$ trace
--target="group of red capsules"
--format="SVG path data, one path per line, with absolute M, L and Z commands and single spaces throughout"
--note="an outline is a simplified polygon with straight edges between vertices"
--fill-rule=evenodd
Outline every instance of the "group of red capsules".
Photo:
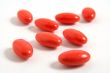
M 37 42 L 41 45 L 50 49 L 55 49 L 62 44 L 62 39 L 60 37 L 53 33 L 53 31 L 57 30 L 59 26 L 59 24 L 67 25 L 71 25 L 76 23 L 76 22 L 80 21 L 80 16 L 76 14 L 72 13 L 60 13 L 55 16 L 56 21 L 50 20 L 52 19 L 44 18 L 40 18 L 35 20 L 35 26 L 41 30 L 43 30 L 43 32 L 40 32 L 36 34 L 35 38 Z M 84 64 L 89 61 L 90 57 L 90 54 L 88 52 L 81 50 L 69 50 L 71 51 L 67 51 L 62 53 L 58 56 L 58 61 L 62 64 L 66 66 L 80 66 Z M 33 48 L 31 44 L 25 40 L 23 39 L 18 39 L 14 41 L 12 47 L 13 45 L 13 50 L 15 54 L 19 57 L 24 60 L 26 60 L 32 56 L 33 52 Z M 84 46 L 82 45 L 86 44 L 87 40 L 88 40 L 86 36 L 81 32 L 79 30 L 68 28 L 69 29 L 64 29 L 63 34 L 63 35 L 67 41 L 73 44 L 73 45 L 80 46 Z M 31 13 L 27 10 L 21 9 L 23 10 L 19 10 L 17 14 L 18 19 L 25 25 L 27 25 L 31 23 L 33 19 L 33 17 Z M 94 10 L 95 9 L 89 8 L 91 7 L 87 7 L 82 10 L 82 15 L 86 22 L 90 22 L 95 18 L 96 14 Z

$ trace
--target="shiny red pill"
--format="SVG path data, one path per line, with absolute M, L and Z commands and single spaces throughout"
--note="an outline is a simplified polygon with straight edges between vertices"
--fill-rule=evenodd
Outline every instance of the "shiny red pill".
M 87 7 L 88 8 L 84 8 L 82 11 L 82 15 L 84 19 L 88 22 L 90 22 L 95 18 L 96 14 L 94 9 Z
M 73 24 L 74 24 L 80 20 L 80 17 L 77 15 L 73 13 L 59 13 L 61 14 L 57 14 L 55 17 L 56 20 L 61 23 L 66 25 Z
M 62 41 L 62 39 L 56 35 L 52 33 L 48 32 L 39 32 L 41 33 L 37 33 L 35 37 L 36 39 L 41 45 L 49 48 L 53 48 L 53 49 L 61 45 Z
M 58 26 L 59 26 L 58 23 L 55 22 L 55 21 L 45 18 L 42 18 L 35 20 L 35 23 L 36 27 L 37 27 L 42 30 L 49 32 L 53 32 L 53 31 L 57 30 Z
M 87 37 L 81 32 L 75 29 L 65 29 L 63 32 L 64 37 L 71 43 L 76 45 L 81 46 L 87 42 Z
M 26 60 L 30 57 L 32 56 L 33 52 L 33 48 L 30 43 L 22 39 L 18 39 L 14 41 L 12 47 L 13 45 L 13 50 L 16 55 L 22 59 Z
M 72 67 L 76 66 L 80 66 L 84 64 L 89 61 L 90 57 L 90 54 L 88 52 L 81 50 L 72 50 L 64 52 L 59 55 L 58 59 L 60 63 L 66 66 L 74 66 Z
M 19 10 L 17 14 L 18 19 L 24 24 L 27 25 L 32 22 L 33 18 L 32 14 L 28 11 L 26 10 Z

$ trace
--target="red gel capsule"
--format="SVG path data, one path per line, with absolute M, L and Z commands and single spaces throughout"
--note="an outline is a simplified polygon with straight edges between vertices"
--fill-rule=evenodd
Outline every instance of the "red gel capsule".
M 96 14 L 94 10 L 94 9 L 87 7 L 88 8 L 84 8 L 82 11 L 82 15 L 84 19 L 88 22 L 90 22 L 95 18 Z
M 80 19 L 81 18 L 77 15 L 73 13 L 59 13 L 61 14 L 57 14 L 55 17 L 57 21 L 61 23 L 66 25 L 73 24 L 79 21 Z
M 45 18 L 42 18 L 35 20 L 35 23 L 36 27 L 40 28 L 42 30 L 46 31 L 51 32 L 55 31 L 58 27 L 58 23 L 55 22 L 55 21 Z
M 30 57 L 32 56 L 33 52 L 33 48 L 30 43 L 29 43 L 26 41 L 22 39 L 18 39 L 14 41 L 12 47 L 13 45 L 13 50 L 16 55 L 22 59 L 26 60 Z
M 90 57 L 90 54 L 88 52 L 81 50 L 72 50 L 64 52 L 59 55 L 58 59 L 60 63 L 66 66 L 74 66 L 72 67 L 76 66 L 80 66 L 84 64 L 89 61 Z
M 18 18 L 23 24 L 27 25 L 32 22 L 33 18 L 32 14 L 28 11 L 26 10 L 19 10 L 17 14 Z
M 62 41 L 62 39 L 56 35 L 52 33 L 48 32 L 41 32 L 35 35 L 37 36 L 35 37 L 38 42 L 43 46 L 51 48 L 53 48 L 53 49 L 61 45 Z
M 63 34 L 66 39 L 71 43 L 76 45 L 81 46 L 87 42 L 87 37 L 81 32 L 75 29 L 67 29 L 63 31 Z

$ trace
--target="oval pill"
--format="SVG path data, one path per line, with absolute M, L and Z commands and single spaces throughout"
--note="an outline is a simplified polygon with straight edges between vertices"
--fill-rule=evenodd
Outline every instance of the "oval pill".
M 75 29 L 65 29 L 63 32 L 64 37 L 71 43 L 76 45 L 81 46 L 87 42 L 87 37 L 81 32 Z
M 61 23 L 66 25 L 73 24 L 74 24 L 80 20 L 80 17 L 77 15 L 73 13 L 59 13 L 61 14 L 57 14 L 55 17 L 56 20 Z
M 33 48 L 30 43 L 26 41 L 23 39 L 18 39 L 14 41 L 12 47 L 13 45 L 13 50 L 16 55 L 22 59 L 26 60 L 30 57 L 32 56 L 33 52 Z
M 39 32 L 41 33 L 37 33 L 35 37 L 38 42 L 43 46 L 51 48 L 53 48 L 53 49 L 61 45 L 62 41 L 62 39 L 56 35 L 52 33 L 48 32 Z
M 32 22 L 33 18 L 32 14 L 27 10 L 21 9 L 23 10 L 19 10 L 17 14 L 18 19 L 24 24 L 27 25 Z
M 60 63 L 66 66 L 79 66 L 84 64 L 89 61 L 90 57 L 90 54 L 88 52 L 81 50 L 72 50 L 64 52 L 59 55 L 58 59 Z
M 57 30 L 58 26 L 59 26 L 58 23 L 55 22 L 55 21 L 45 18 L 42 18 L 35 20 L 35 26 L 42 30 L 49 32 L 53 32 L 53 31 Z
M 84 19 L 88 22 L 90 22 L 94 19 L 96 15 L 95 10 L 89 7 L 87 7 L 82 10 L 82 15 Z

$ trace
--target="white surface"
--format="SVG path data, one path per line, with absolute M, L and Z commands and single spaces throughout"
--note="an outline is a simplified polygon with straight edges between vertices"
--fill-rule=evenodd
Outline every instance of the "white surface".
M 60 72 L 65 73 L 110 73 L 110 7 L 110 1 L 108 0 L 0 0 L 0 32 L 0 73 L 62 73 Z M 51 50 L 47 50 L 46 48 L 42 47 L 37 43 L 35 41 L 35 34 L 40 31 L 39 29 L 35 28 L 34 27 L 34 21 L 28 26 L 23 26 L 19 24 L 20 23 L 16 21 L 16 14 L 19 9 L 26 9 L 33 13 L 34 19 L 38 18 L 43 17 L 49 18 L 54 20 L 54 16 L 58 13 L 63 12 L 73 12 L 79 14 L 80 14 L 82 9 L 87 6 L 91 7 L 95 9 L 97 14 L 96 18 L 93 22 L 89 23 L 80 22 L 75 25 L 69 26 L 65 26 L 61 25 L 59 29 L 56 32 L 55 30 L 55 34 L 57 34 L 64 39 L 62 35 L 62 31 L 67 28 L 71 27 L 79 30 L 86 34 L 88 38 L 89 39 L 87 44 L 86 44 L 82 47 L 76 47 L 66 42 L 63 42 L 62 46 L 58 47 L 57 49 L 53 51 Z M 91 59 L 88 63 L 83 66 L 79 68 L 66 68 L 57 62 L 57 58 L 60 53 L 67 50 L 71 50 L 70 49 L 76 50 L 74 49 L 81 49 L 87 51 L 92 55 Z M 34 53 L 32 57 L 27 61 L 22 61 L 14 55 L 13 54 L 11 51 L 12 43 L 15 39 L 19 39 L 20 38 L 24 39 L 32 43 L 34 47 Z

